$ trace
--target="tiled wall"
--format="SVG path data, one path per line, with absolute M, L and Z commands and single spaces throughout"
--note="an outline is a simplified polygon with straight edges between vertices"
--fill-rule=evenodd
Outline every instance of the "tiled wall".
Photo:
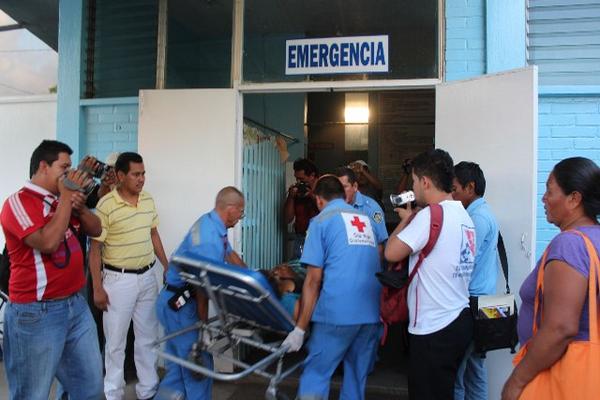
M 446 38 L 445 59 L 445 66 L 446 80 L 452 80 L 463 79 L 484 74 L 486 70 L 485 41 L 485 0 L 447 0 L 445 7 Z
M 138 100 L 137 98 L 118 98 L 116 99 L 88 100 L 83 104 L 85 135 L 87 153 L 95 156 L 99 159 L 104 161 L 111 152 L 137 151 Z
M 540 256 L 548 243 L 558 232 L 557 228 L 547 223 L 541 199 L 544 193 L 546 180 L 554 165 L 564 158 L 579 156 L 590 158 L 600 165 L 600 96 L 558 96 L 544 95 L 539 97 L 538 181 L 537 236 L 537 255 Z

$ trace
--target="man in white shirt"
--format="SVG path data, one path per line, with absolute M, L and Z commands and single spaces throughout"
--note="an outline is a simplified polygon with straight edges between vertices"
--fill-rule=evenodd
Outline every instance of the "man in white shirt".
M 473 222 L 460 202 L 452 199 L 453 169 L 453 160 L 445 150 L 436 149 L 419 154 L 412 162 L 413 189 L 418 206 L 423 207 L 410 222 L 409 218 L 413 213 L 410 207 L 396 209 L 401 221 L 389 238 L 385 251 L 386 259 L 391 262 L 397 262 L 409 257 L 409 273 L 415 265 L 421 251 L 428 242 L 430 230 L 430 204 L 439 204 L 443 211 L 443 223 L 437 243 L 422 263 L 408 290 L 409 324 L 409 396 L 416 399 L 453 399 L 454 385 L 457 371 L 466 349 L 472 338 L 472 319 L 469 309 L 469 283 L 475 256 L 475 234 Z

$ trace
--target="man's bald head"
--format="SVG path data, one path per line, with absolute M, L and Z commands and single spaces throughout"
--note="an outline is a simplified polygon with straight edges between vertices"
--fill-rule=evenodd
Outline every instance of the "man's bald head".
M 228 206 L 235 206 L 243 204 L 244 200 L 243 193 L 236 188 L 232 186 L 227 186 L 220 190 L 217 195 L 215 203 L 215 208 L 218 210 L 224 210 Z

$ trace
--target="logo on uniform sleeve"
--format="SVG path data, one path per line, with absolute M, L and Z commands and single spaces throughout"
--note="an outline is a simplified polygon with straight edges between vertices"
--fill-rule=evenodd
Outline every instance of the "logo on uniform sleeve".
M 373 220 L 377 223 L 379 224 L 380 223 L 383 221 L 383 216 L 381 212 L 375 212 L 373 215 Z
M 461 225 L 462 235 L 462 241 L 461 245 L 459 263 L 453 276 L 457 278 L 461 278 L 470 277 L 473 270 L 475 257 L 475 232 L 473 228 L 465 225 Z
M 341 213 L 342 218 L 343 218 L 349 245 L 359 245 L 376 246 L 373 231 L 370 220 L 367 216 L 357 214 L 345 213 Z

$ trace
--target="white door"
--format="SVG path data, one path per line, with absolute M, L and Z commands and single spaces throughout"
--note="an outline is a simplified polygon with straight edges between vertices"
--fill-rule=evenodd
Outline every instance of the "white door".
M 435 147 L 447 150 L 456 164 L 461 161 L 473 161 L 480 165 L 486 177 L 486 190 L 484 196 L 491 206 L 499 222 L 506 246 L 509 265 L 509 280 L 512 293 L 517 293 L 521 284 L 532 268 L 534 262 L 535 248 L 537 185 L 537 123 L 538 119 L 537 70 L 534 66 L 473 79 L 439 84 L 436 89 L 436 120 Z M 507 349 L 488 353 L 487 362 L 490 400 L 499 398 L 502 386 L 512 369 L 512 356 Z M 498 283 L 498 292 L 503 291 L 504 281 L 502 277 Z
M 172 254 L 196 219 L 213 208 L 216 194 L 223 186 L 234 185 L 239 187 L 241 166 L 240 162 L 241 142 L 241 132 L 238 128 L 239 95 L 235 89 L 187 89 L 183 90 L 144 90 L 140 92 L 138 140 L 138 149 L 144 160 L 146 172 L 146 190 L 153 196 L 156 203 L 160 220 L 159 230 L 168 258 Z

